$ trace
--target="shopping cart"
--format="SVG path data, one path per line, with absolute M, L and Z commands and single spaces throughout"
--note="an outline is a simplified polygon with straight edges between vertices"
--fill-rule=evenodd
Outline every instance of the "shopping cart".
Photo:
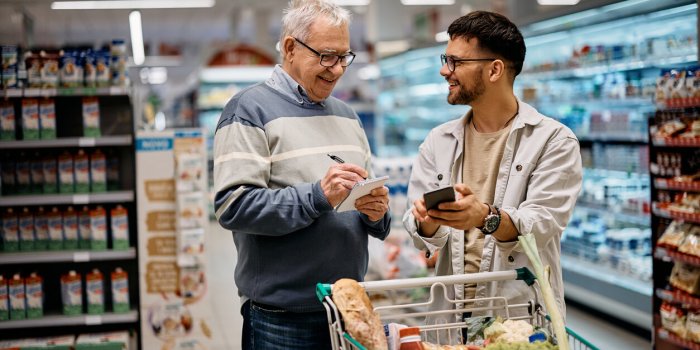
M 539 293 L 535 276 L 526 268 L 520 268 L 515 270 L 495 272 L 486 272 L 470 274 L 366 282 L 360 283 L 370 295 L 383 294 L 389 297 L 390 305 L 375 306 L 374 309 L 384 323 L 395 322 L 420 327 L 422 339 L 429 339 L 443 345 L 461 342 L 463 331 L 469 324 L 460 318 L 465 313 L 492 311 L 505 319 L 524 320 L 535 326 L 547 329 L 553 335 L 548 316 L 544 314 Z M 532 288 L 535 299 L 523 304 L 509 304 L 505 297 L 497 297 L 462 300 L 456 300 L 446 297 L 447 286 L 458 284 L 507 281 L 520 280 Z M 316 289 L 317 296 L 326 309 L 329 329 L 333 350 L 349 350 L 353 349 L 366 350 L 364 346 L 354 339 L 345 331 L 341 315 L 331 298 L 332 285 L 319 283 Z M 570 349 L 579 350 L 599 350 L 595 346 L 567 327 Z M 426 302 L 413 302 L 409 300 L 401 300 L 401 291 L 412 291 L 429 288 Z M 429 306 L 436 300 L 435 296 L 441 291 L 450 306 L 447 310 L 429 310 Z

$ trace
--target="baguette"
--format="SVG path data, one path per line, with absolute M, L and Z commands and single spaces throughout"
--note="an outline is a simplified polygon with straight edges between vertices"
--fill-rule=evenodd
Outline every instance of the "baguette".
M 344 320 L 345 328 L 349 334 L 363 345 L 369 350 L 387 350 L 387 342 L 383 327 L 378 315 L 373 309 L 372 305 L 364 289 L 357 281 L 350 279 L 341 279 L 333 284 L 332 291 L 332 299 L 338 308 Z

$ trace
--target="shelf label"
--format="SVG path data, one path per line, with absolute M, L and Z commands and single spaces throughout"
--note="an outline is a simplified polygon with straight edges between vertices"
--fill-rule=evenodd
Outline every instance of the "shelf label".
M 73 255 L 73 261 L 76 262 L 86 262 L 90 261 L 90 253 L 88 252 L 75 252 Z
M 110 87 L 109 92 L 110 95 L 121 95 L 125 94 L 126 89 L 122 87 Z
M 21 97 L 22 95 L 22 90 L 20 89 L 9 89 L 5 91 L 5 96 L 8 97 Z
M 81 137 L 79 140 L 79 146 L 82 147 L 94 147 L 96 143 L 96 138 L 90 137 Z
M 85 324 L 88 325 L 100 325 L 103 323 L 102 316 L 96 315 L 89 315 L 85 317 Z
M 24 95 L 27 97 L 36 97 L 41 95 L 41 89 L 32 88 L 30 89 L 25 89 L 24 91 Z
M 48 88 L 50 89 L 42 89 L 41 91 L 41 95 L 44 96 L 48 97 L 51 96 L 56 96 L 57 94 L 57 89 L 53 88 Z
M 90 203 L 90 199 L 89 195 L 85 194 L 82 194 L 78 195 L 73 195 L 73 204 L 77 205 L 84 204 L 88 204 Z

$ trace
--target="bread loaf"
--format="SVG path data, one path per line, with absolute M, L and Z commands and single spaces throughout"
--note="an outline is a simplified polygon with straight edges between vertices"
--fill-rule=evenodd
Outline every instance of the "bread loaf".
M 350 279 L 340 279 L 332 285 L 332 299 L 339 310 L 343 318 L 346 331 L 369 350 L 387 350 L 387 343 L 382 324 L 378 316 L 374 311 L 370 301 L 364 289 L 357 281 Z

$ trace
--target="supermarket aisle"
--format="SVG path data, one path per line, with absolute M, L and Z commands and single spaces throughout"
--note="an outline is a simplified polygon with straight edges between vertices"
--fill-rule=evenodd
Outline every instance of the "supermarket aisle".
M 212 295 L 213 309 L 215 313 L 215 318 L 212 322 L 217 323 L 220 329 L 224 330 L 227 348 L 212 350 L 228 350 L 239 349 L 240 345 L 241 318 L 238 311 L 240 306 L 236 288 L 233 279 L 233 273 L 236 253 L 231 234 L 212 222 L 209 227 L 207 239 L 207 249 L 209 253 L 209 285 Z M 569 327 L 577 332 L 586 339 L 592 342 L 602 350 L 651 349 L 650 342 L 645 339 L 620 328 L 605 320 L 600 319 L 570 305 L 567 309 Z

